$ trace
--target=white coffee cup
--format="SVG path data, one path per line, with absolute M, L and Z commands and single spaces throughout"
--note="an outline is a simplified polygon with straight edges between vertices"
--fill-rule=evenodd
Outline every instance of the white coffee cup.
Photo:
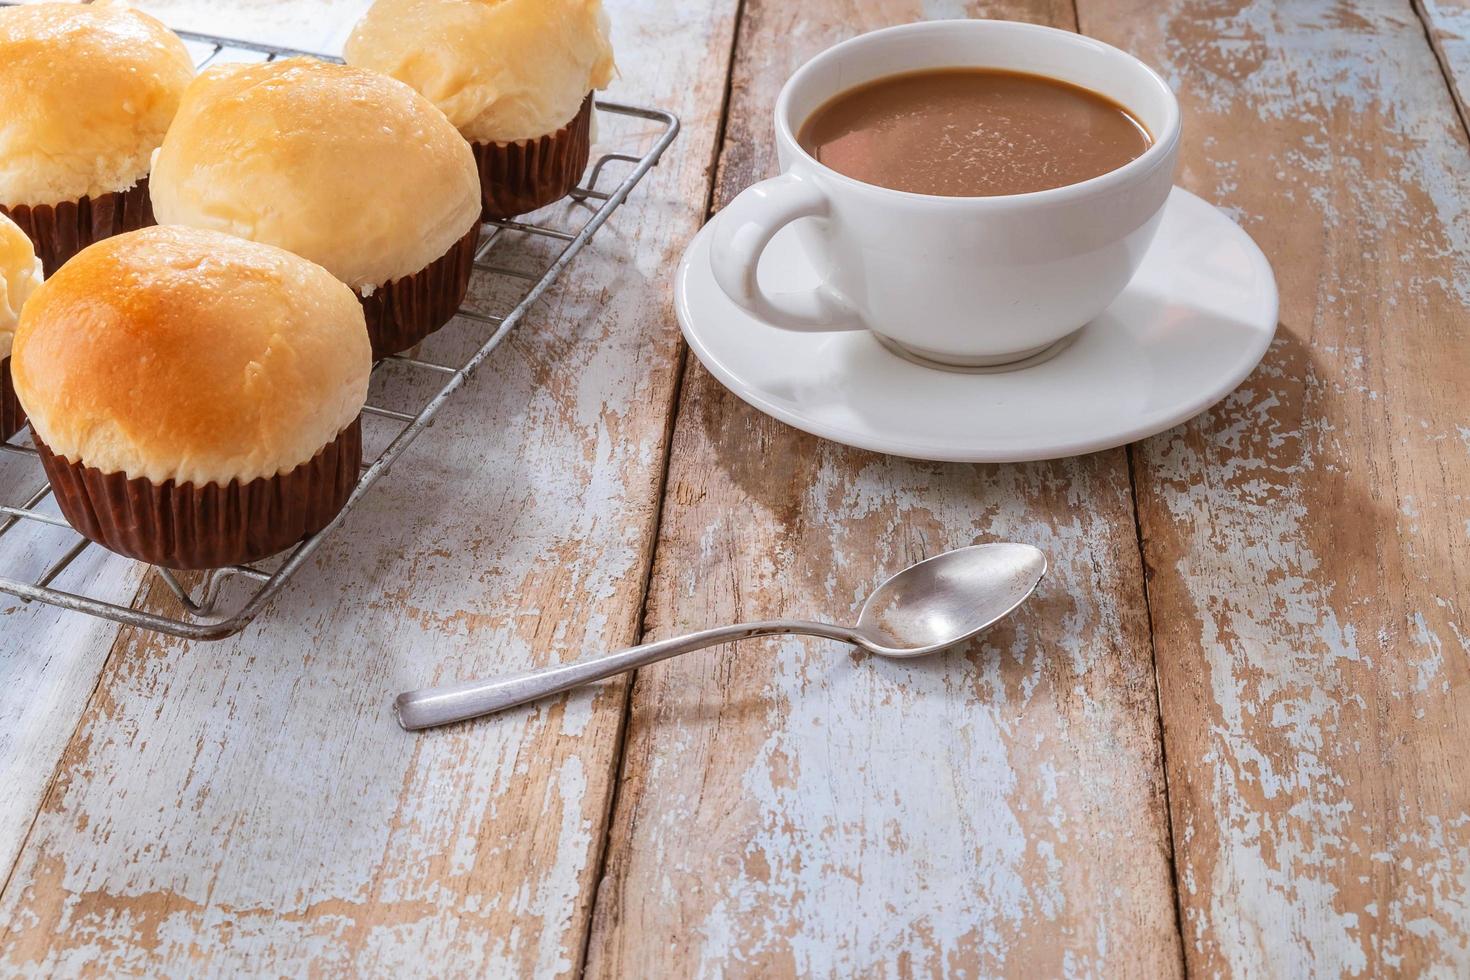
M 1087 37 L 1040 26 L 1002 21 L 960 20 L 917 23 L 872 32 L 836 45 L 806 63 L 784 85 L 774 110 L 777 147 L 782 174 L 746 189 L 715 217 L 711 254 L 713 276 L 730 299 L 758 319 L 775 326 L 804 331 L 868 329 L 913 357 L 948 365 L 996 365 L 1034 356 L 1074 333 L 1103 311 L 1131 279 L 1152 239 L 1173 181 L 1180 133 L 1179 103 L 1157 73 L 1129 54 Z M 944 67 L 989 67 L 1052 77 L 1101 94 L 1130 110 L 1154 138 L 1143 155 L 1106 174 L 1074 184 L 1032 193 L 985 197 L 930 196 L 889 189 L 855 180 L 820 164 L 800 147 L 795 136 L 803 122 L 830 98 L 866 82 L 900 73 Z M 761 255 L 777 231 L 790 224 L 824 279 L 813 290 L 772 295 L 761 288 L 756 274 Z

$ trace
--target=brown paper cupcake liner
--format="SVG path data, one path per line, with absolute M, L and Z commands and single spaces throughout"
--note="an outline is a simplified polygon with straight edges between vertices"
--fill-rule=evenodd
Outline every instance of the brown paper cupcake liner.
M 589 162 L 591 120 L 593 100 L 590 92 L 575 117 L 560 130 L 537 139 L 508 143 L 471 143 L 480 173 L 484 207 L 482 217 L 486 219 L 516 217 L 560 200 L 576 187 Z
M 68 259 L 91 244 L 123 232 L 135 230 L 155 224 L 146 176 L 130 189 L 53 205 L 0 205 L 0 211 L 12 219 L 30 238 L 42 263 L 45 276 L 49 277 Z
M 449 322 L 463 303 L 471 277 L 480 227 L 477 223 L 446 253 L 418 272 L 389 282 L 375 289 L 370 296 L 360 297 L 375 360 L 409 349 Z
M 0 442 L 6 441 L 24 426 L 26 417 L 15 393 L 10 372 L 10 356 L 0 359 Z
M 128 479 L 123 473 L 107 473 L 54 455 L 37 436 L 36 443 L 61 512 L 79 533 L 113 551 L 155 565 L 184 570 L 206 569 L 258 560 L 279 553 L 326 526 L 343 508 L 358 479 L 361 460 L 360 420 L 355 420 L 311 460 L 284 474 L 242 483 L 195 485 L 168 481 L 160 485 L 141 478 Z

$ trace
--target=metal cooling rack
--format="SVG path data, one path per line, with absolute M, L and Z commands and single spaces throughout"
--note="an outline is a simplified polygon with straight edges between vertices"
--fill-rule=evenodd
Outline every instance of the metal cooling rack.
M 581 219 L 568 228 L 511 221 L 485 222 L 474 261 L 478 286 L 490 276 L 515 285 L 513 306 L 496 316 L 464 306 L 457 315 L 484 338 L 467 358 L 452 364 L 405 355 L 391 356 L 374 367 L 375 373 L 392 364 L 413 376 L 410 382 L 430 377 L 443 383 L 415 412 L 382 406 L 383 391 L 364 408 L 364 419 L 374 418 L 397 429 L 381 452 L 367 462 L 345 508 L 331 524 L 283 555 L 260 562 L 183 575 L 154 565 L 130 591 L 129 598 L 145 596 L 148 574 L 158 577 L 177 600 L 177 613 L 167 614 L 134 608 L 88 593 L 91 580 L 63 589 L 56 582 L 81 556 L 96 545 L 81 537 L 48 504 L 50 489 L 26 430 L 0 446 L 0 478 L 10 478 L 7 468 L 33 466 L 40 488 L 15 500 L 0 499 L 0 546 L 29 529 L 44 529 L 8 560 L 8 550 L 0 547 L 0 592 L 125 624 L 190 639 L 213 640 L 236 634 L 250 624 L 428 425 L 451 397 L 504 339 L 655 164 L 677 135 L 680 123 L 674 113 L 597 100 L 595 106 L 606 122 L 622 116 L 654 124 L 649 132 L 638 134 L 639 152 L 606 152 L 592 164 L 582 185 L 570 194 Z M 331 56 L 180 31 L 201 68 L 218 61 L 261 60 L 301 54 L 339 62 Z M 553 242 L 550 261 L 538 272 L 520 272 L 495 266 L 486 259 L 507 234 Z M 625 167 L 627 172 L 615 183 L 602 189 L 603 178 Z M 17 577 L 10 566 L 23 561 L 33 570 Z M 401 395 L 418 387 L 404 382 L 393 393 Z M 46 550 L 36 562 L 37 547 Z M 77 572 L 67 578 L 86 578 Z

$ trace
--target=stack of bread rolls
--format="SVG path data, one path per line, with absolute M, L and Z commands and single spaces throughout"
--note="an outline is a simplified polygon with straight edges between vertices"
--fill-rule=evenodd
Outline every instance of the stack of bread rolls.
M 332 522 L 350 497 L 361 466 L 360 417 L 373 360 L 410 348 L 449 321 L 465 298 L 483 216 L 510 217 L 557 201 L 576 185 L 588 161 L 591 91 L 608 83 L 614 68 L 599 0 L 379 0 L 353 32 L 346 66 L 303 57 L 210 69 L 196 77 L 183 43 L 154 19 L 111 0 L 84 6 L 50 3 L 0 9 L 0 435 L 12 438 L 27 419 L 62 512 L 81 534 L 117 552 L 174 569 L 212 568 L 253 561 L 283 550 Z

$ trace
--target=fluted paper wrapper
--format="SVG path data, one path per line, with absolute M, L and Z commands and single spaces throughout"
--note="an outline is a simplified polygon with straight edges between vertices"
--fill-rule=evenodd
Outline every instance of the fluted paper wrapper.
M 7 440 L 21 429 L 25 423 L 25 416 L 14 390 L 10 372 L 10 356 L 0 359 L 0 442 Z
M 360 420 L 356 420 L 308 462 L 282 475 L 225 485 L 157 484 L 142 478 L 129 479 L 122 473 L 107 473 L 54 455 L 37 436 L 37 446 L 61 512 L 78 532 L 112 551 L 152 564 L 175 569 L 206 569 L 255 561 L 285 550 L 328 524 L 341 511 L 357 481 L 361 462 Z
M 91 244 L 123 232 L 135 230 L 155 224 L 146 177 L 131 189 L 52 205 L 0 205 L 0 211 L 12 219 L 30 238 L 42 263 L 45 276 L 49 277 L 68 259 Z
M 409 349 L 449 322 L 463 303 L 471 277 L 480 227 L 477 221 L 469 232 L 446 253 L 415 274 L 397 279 L 375 289 L 370 296 L 360 297 L 375 360 Z
M 560 200 L 576 187 L 589 162 L 592 96 L 589 92 L 575 118 L 560 130 L 537 139 L 510 143 L 471 143 L 481 177 L 484 218 L 513 218 Z

